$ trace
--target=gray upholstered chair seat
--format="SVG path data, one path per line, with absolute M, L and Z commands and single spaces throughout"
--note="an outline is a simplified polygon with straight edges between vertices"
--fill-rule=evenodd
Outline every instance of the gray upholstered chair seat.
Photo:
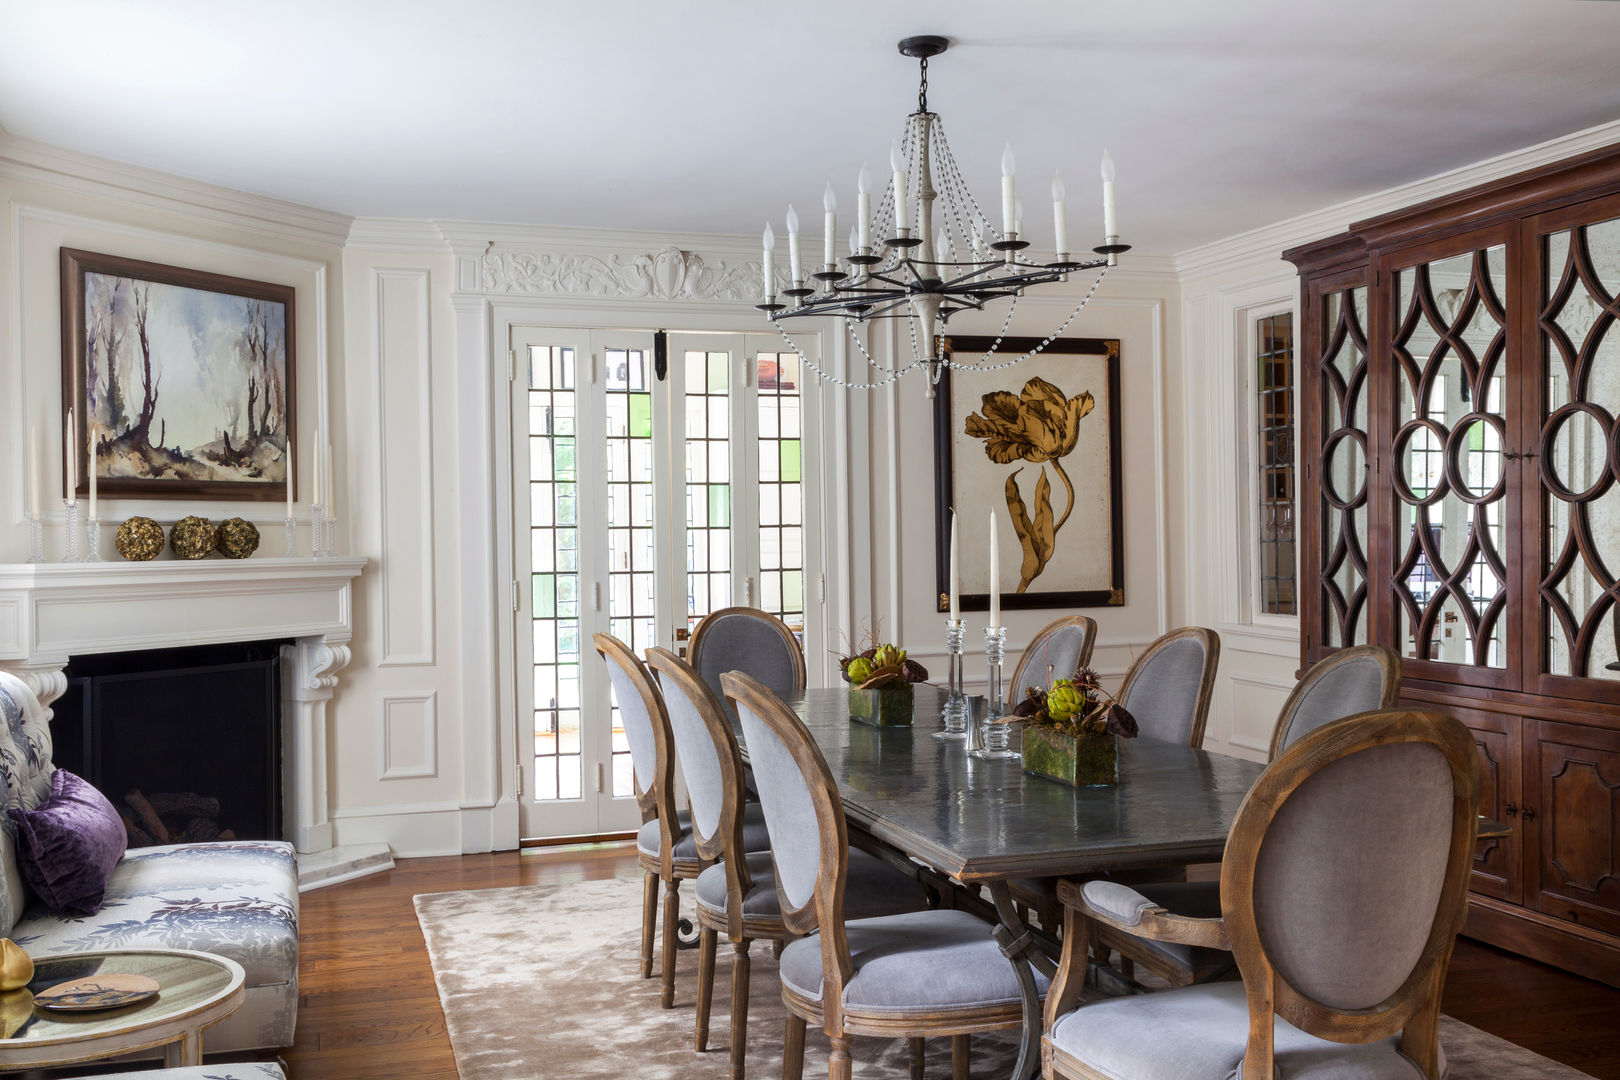
M 921 910 L 928 906 L 929 892 L 914 879 L 867 852 L 851 848 L 845 898 L 845 916 L 858 919 Z M 743 914 L 750 916 L 777 916 L 781 912 L 772 857 L 768 851 L 747 854 L 746 859 L 753 887 L 743 900 Z M 698 878 L 695 890 L 698 906 L 723 915 L 728 907 L 726 868 L 722 863 L 706 868 Z
M 78 1080 L 285 1080 L 285 1074 L 279 1065 L 271 1062 L 242 1062 L 116 1073 L 82 1077 Z
M 749 803 L 744 808 L 743 841 L 746 851 L 769 851 L 770 845 L 762 810 L 757 803 Z M 696 841 L 692 833 L 689 812 L 683 811 L 677 815 L 681 836 L 676 842 L 673 854 L 676 859 L 697 859 Z M 660 855 L 660 831 L 656 819 L 645 823 L 638 829 L 636 841 L 639 854 L 657 859 Z
M 846 933 L 856 973 L 845 986 L 844 1008 L 864 1014 L 896 1014 L 1019 1005 L 1021 999 L 1013 968 L 992 938 L 990 926 L 967 912 L 952 910 L 931 910 L 846 922 Z M 790 943 L 780 956 L 780 982 L 802 998 L 819 1002 L 822 990 L 822 948 L 819 933 Z M 1037 972 L 1037 980 L 1043 995 L 1048 981 Z
M 1082 1007 L 1057 1019 L 1049 1036 L 1053 1045 L 1090 1067 L 1119 1080 L 1236 1080 L 1244 1056 L 1249 1025 L 1249 1009 L 1242 983 L 1224 982 L 1106 1000 Z M 1308 1035 L 1279 1018 L 1274 1022 L 1277 1075 L 1285 1080 L 1422 1080 L 1422 1070 L 1397 1051 L 1399 1036 L 1364 1045 L 1342 1044 Z

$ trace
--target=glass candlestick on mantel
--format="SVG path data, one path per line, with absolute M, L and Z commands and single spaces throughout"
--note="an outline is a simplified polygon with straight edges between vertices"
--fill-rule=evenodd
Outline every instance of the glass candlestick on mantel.
M 43 523 L 40 516 L 37 512 L 29 515 L 30 552 L 29 563 L 42 563 L 46 561 L 44 549 Z
M 64 512 L 65 540 L 63 563 L 75 563 L 83 561 L 79 552 L 80 534 L 79 508 L 76 500 L 63 500 Z
M 296 520 L 290 512 L 284 521 L 285 555 L 290 558 L 297 556 Z
M 86 520 L 85 529 L 86 550 L 83 561 L 90 562 L 102 561 L 100 553 L 100 535 L 101 523 L 94 515 Z

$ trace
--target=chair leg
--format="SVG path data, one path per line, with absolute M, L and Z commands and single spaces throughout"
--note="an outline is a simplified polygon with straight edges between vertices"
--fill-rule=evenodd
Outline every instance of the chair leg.
M 699 966 L 695 1034 L 695 1050 L 700 1053 L 705 1051 L 709 1033 L 710 1012 L 712 1003 L 717 933 L 712 927 L 702 927 L 699 936 Z
M 647 979 L 652 977 L 653 952 L 656 924 L 658 876 L 651 872 L 644 872 L 644 888 L 641 951 L 641 978 Z
M 745 1068 L 751 960 L 749 954 L 751 939 L 741 938 L 733 943 L 734 953 L 731 992 L 730 1069 L 730 1080 L 743 1080 Z
M 849 1050 L 851 1039 L 847 1036 L 830 1036 L 831 1050 L 828 1063 L 828 1072 L 829 1080 L 851 1080 L 852 1072 L 852 1061 Z
M 663 1009 L 673 1008 L 674 994 L 675 956 L 677 945 L 677 926 L 679 919 L 679 879 L 672 876 L 665 883 L 662 944 L 662 987 L 661 1002 Z
M 969 1080 L 970 1072 L 971 1037 L 967 1034 L 952 1035 L 951 1049 L 952 1061 L 952 1080 Z
M 1120 969 L 1122 974 L 1127 978 L 1134 979 L 1135 973 L 1135 960 L 1121 952 L 1120 957 Z
M 910 1074 L 911 1080 L 924 1080 L 924 1065 L 925 1039 L 918 1037 L 913 1037 L 908 1040 L 909 1044 Z
M 806 1027 L 805 1019 L 791 1013 L 787 1018 L 784 1045 L 782 1076 L 783 1080 L 802 1080 Z

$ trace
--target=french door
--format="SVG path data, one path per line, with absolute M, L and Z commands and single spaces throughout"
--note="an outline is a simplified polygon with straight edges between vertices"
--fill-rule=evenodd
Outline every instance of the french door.
M 520 589 L 516 630 L 523 837 L 578 836 L 627 831 L 638 825 L 629 750 L 603 664 L 591 644 L 594 632 L 612 633 L 639 654 L 657 644 L 682 652 L 692 626 L 714 609 L 746 603 L 776 613 L 803 636 L 821 614 L 806 585 L 813 567 L 819 570 L 818 523 L 805 518 L 819 503 L 815 403 L 796 354 L 768 335 L 670 333 L 662 345 L 646 330 L 513 329 L 514 552 Z

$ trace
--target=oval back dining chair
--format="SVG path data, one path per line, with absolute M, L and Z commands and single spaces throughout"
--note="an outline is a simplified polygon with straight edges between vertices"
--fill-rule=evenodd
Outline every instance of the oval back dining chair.
M 1300 739 L 1263 773 L 1241 805 L 1229 835 L 1222 869 L 1220 917 L 1200 919 L 1171 915 L 1125 886 L 1110 881 L 1064 882 L 1065 938 L 1060 971 L 1048 998 L 1043 1053 L 1046 1077 L 1241 1076 L 1246 1080 L 1330 1074 L 1338 1080 L 1419 1075 L 1437 1080 L 1444 1070 L 1437 1037 L 1441 992 L 1454 942 L 1464 920 L 1477 824 L 1479 761 L 1471 733 L 1454 718 L 1423 712 L 1384 709 L 1330 724 Z M 1173 921 L 1231 948 L 1243 982 L 1217 982 L 1078 1006 L 1092 923 L 1120 927 Z
M 1122 682 L 1117 700 L 1138 720 L 1140 735 L 1199 747 L 1202 743 L 1220 652 L 1219 637 L 1214 631 L 1198 627 L 1182 627 L 1160 636 L 1132 663 Z
M 1391 650 L 1375 644 L 1342 649 L 1309 668 L 1286 700 L 1275 722 L 1268 761 L 1275 761 L 1288 746 L 1325 725 L 1367 711 L 1393 708 L 1401 692 L 1401 659 Z M 1138 964 L 1177 987 L 1229 974 L 1233 961 L 1229 953 L 1200 943 L 1156 936 L 1149 932 L 1127 933 L 1102 925 L 1094 938 L 1099 956 L 1106 957 L 1109 950 L 1118 951 L 1127 977 Z M 1180 882 L 1168 881 L 1135 886 L 1141 894 L 1168 911 L 1194 918 L 1215 916 L 1220 912 L 1219 884 L 1213 881 Z
M 783 1001 L 789 1012 L 784 1050 L 783 1080 L 800 1078 L 807 1021 L 819 1024 L 830 1038 L 829 1080 L 850 1080 L 852 1035 L 911 1039 L 914 1069 L 921 1038 L 951 1035 L 954 1075 L 966 1076 L 970 1033 L 1021 1027 L 1021 998 L 1014 970 L 993 938 L 990 926 L 966 911 L 936 909 L 872 918 L 847 918 L 846 889 L 851 859 L 843 804 L 824 758 L 804 723 L 766 686 L 745 674 L 724 673 L 722 683 L 737 712 L 765 810 L 781 914 L 788 932 L 800 936 L 782 951 L 779 966 Z
M 789 627 L 775 616 L 761 609 L 743 606 L 734 606 L 716 610 L 704 618 L 693 631 L 688 651 L 690 663 L 722 704 L 726 705 L 720 677 L 726 671 L 742 671 L 759 680 L 780 697 L 790 700 L 805 690 L 806 664 L 802 648 Z
M 719 702 L 695 669 L 667 649 L 648 648 L 647 662 L 661 685 L 691 800 L 692 825 L 700 858 L 720 861 L 701 872 L 695 887 L 699 933 L 699 980 L 694 1043 L 699 1053 L 706 1049 L 712 998 L 717 934 L 724 931 L 733 945 L 730 1064 L 732 1080 L 743 1080 L 746 1051 L 751 942 L 760 939 L 784 944 L 789 936 L 780 912 L 766 824 L 759 804 L 745 802 L 744 767 L 735 732 Z M 849 903 L 852 914 L 884 914 L 926 907 L 929 897 L 925 888 L 865 852 L 853 851 L 850 858 Z M 699 798 L 700 784 L 708 794 Z
M 592 642 L 604 660 L 630 750 L 634 788 L 644 822 L 637 834 L 638 860 L 644 872 L 641 977 L 651 978 L 653 943 L 656 930 L 658 884 L 665 884 L 662 962 L 662 1001 L 665 1008 L 673 1007 L 674 958 L 679 910 L 678 881 L 698 876 L 702 868 L 688 824 L 676 810 L 674 792 L 674 752 L 666 705 L 650 673 L 629 647 L 611 634 L 595 633 Z
M 1046 688 L 1054 678 L 1066 678 L 1078 670 L 1089 665 L 1096 638 L 1097 622 L 1085 615 L 1069 615 L 1054 621 L 1041 629 L 1022 654 L 1008 686 L 1014 702 L 1022 700 L 1025 689 L 1033 684 Z

